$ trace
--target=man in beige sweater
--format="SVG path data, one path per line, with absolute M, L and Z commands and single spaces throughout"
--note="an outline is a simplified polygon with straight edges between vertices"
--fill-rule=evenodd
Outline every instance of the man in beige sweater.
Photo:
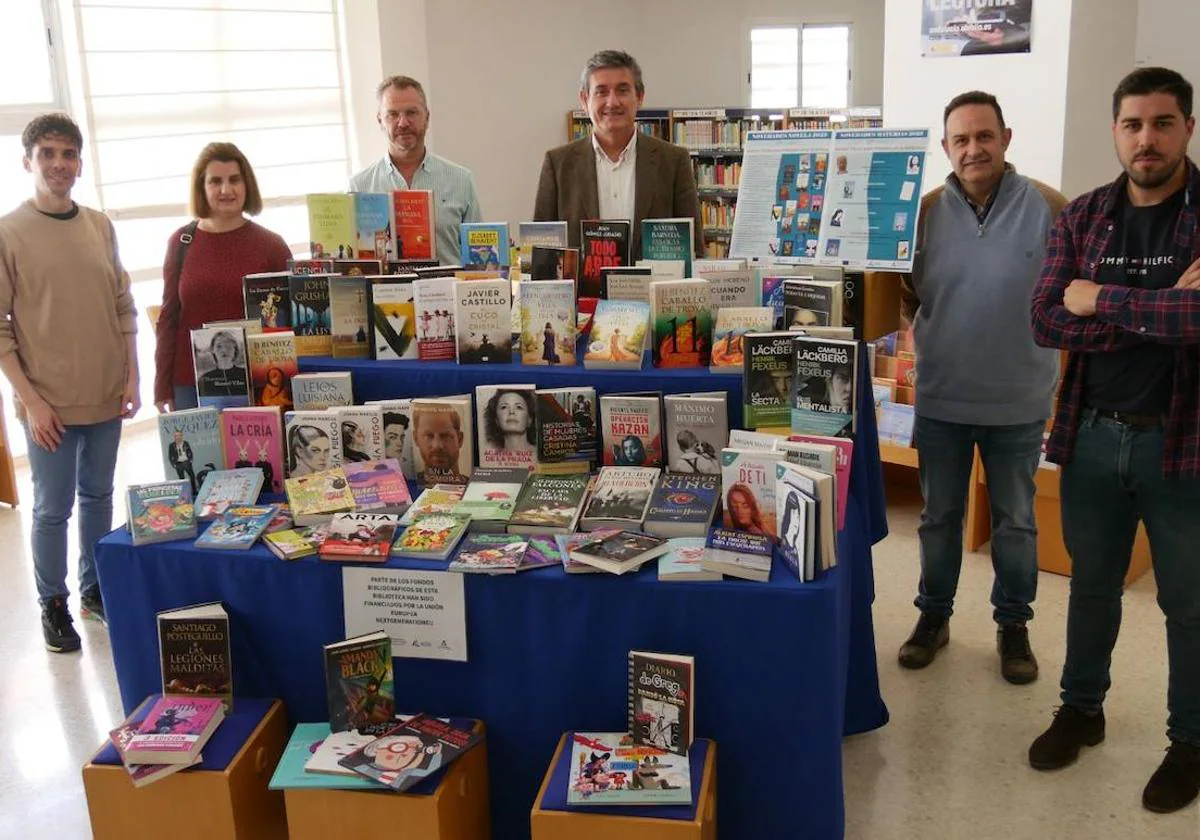
M 80 554 L 78 568 L 82 615 L 106 620 L 93 560 L 94 543 L 111 528 L 113 479 L 123 417 L 131 417 L 139 407 L 134 308 L 129 278 L 120 264 L 113 226 L 103 213 L 76 205 L 70 194 L 81 171 L 82 136 L 76 124 L 64 114 L 49 114 L 34 119 L 23 131 L 24 167 L 33 175 L 34 197 L 0 219 L 0 369 L 12 385 L 27 441 L 34 491 L 32 550 L 46 648 L 54 652 L 78 651 L 81 642 L 67 607 L 67 524 L 78 493 Z

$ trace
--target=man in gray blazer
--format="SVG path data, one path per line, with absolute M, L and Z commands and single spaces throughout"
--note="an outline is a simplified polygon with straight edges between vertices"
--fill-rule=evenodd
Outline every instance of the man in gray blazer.
M 631 260 L 642 258 L 641 221 L 647 218 L 694 218 L 695 253 L 702 256 L 704 248 L 701 216 L 690 153 L 683 148 L 639 132 L 634 119 L 645 95 L 641 68 L 633 57 L 623 51 L 603 50 L 590 57 L 581 76 L 580 103 L 587 110 L 593 126 L 592 135 L 548 151 L 542 167 L 533 216 L 535 221 L 567 221 L 570 244 L 579 247 L 579 221 L 586 219 L 632 219 Z

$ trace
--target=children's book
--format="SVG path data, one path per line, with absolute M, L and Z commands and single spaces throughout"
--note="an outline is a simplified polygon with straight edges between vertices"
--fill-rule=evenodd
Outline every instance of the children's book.
M 521 565 L 528 548 L 528 543 L 519 537 L 507 534 L 481 533 L 467 535 L 454 559 L 450 564 L 447 570 L 468 573 L 485 573 L 490 574 L 515 573 Z
M 355 507 L 355 501 L 345 471 L 340 467 L 302 476 L 288 478 L 285 482 L 285 490 L 295 523 L 299 525 L 315 525 L 326 524 L 335 513 L 350 511 Z
M 195 500 L 195 508 L 196 518 L 200 521 L 209 521 L 223 514 L 231 507 L 241 505 L 251 505 L 255 503 L 264 485 L 264 472 L 255 466 L 210 472 L 206 477 Z
M 396 535 L 400 516 L 395 514 L 365 513 L 355 511 L 335 514 L 332 518 L 319 551 L 322 560 L 383 563 L 389 558 L 392 543 Z
M 670 551 L 658 559 L 658 581 L 717 581 L 723 578 L 721 573 L 703 568 L 702 561 L 704 555 L 706 539 L 702 537 L 681 537 L 669 539 Z
M 392 649 L 390 637 L 383 631 L 377 631 L 324 646 L 326 689 L 331 733 L 376 727 L 390 723 L 395 715 Z
M 450 556 L 466 532 L 470 522 L 470 517 L 452 514 L 431 514 L 416 518 L 413 524 L 409 525 L 395 542 L 392 551 L 393 556 L 421 559 L 445 560 Z
M 449 723 L 421 715 L 417 715 L 397 725 L 342 760 L 342 765 L 366 777 L 381 783 L 395 791 L 402 792 L 430 774 L 451 763 L 463 753 L 483 740 L 483 734 L 460 729 Z M 410 755 L 408 762 L 397 761 L 397 755 Z
M 654 747 L 636 745 L 629 733 L 574 732 L 572 736 L 567 798 L 568 805 L 590 806 L 621 805 L 688 805 L 692 802 L 690 769 L 688 759 Z
M 197 530 L 191 487 L 186 479 L 161 482 L 130 485 L 127 490 L 128 527 L 133 545 L 142 545 L 179 539 L 194 538 Z
M 408 510 L 412 502 L 408 487 L 398 463 L 394 458 L 377 460 L 350 462 L 342 466 L 355 499 L 355 511 L 367 513 L 385 513 L 401 515 Z
M 635 743 L 668 751 L 685 757 L 694 737 L 695 661 L 693 656 L 633 650 L 628 654 L 629 670 L 629 694 L 628 725 Z
M 276 514 L 278 509 L 276 505 L 260 505 L 258 506 L 233 506 L 226 509 L 220 518 L 212 522 L 202 535 L 197 539 L 195 544 L 197 548 L 247 550 L 265 533 L 266 529 Z

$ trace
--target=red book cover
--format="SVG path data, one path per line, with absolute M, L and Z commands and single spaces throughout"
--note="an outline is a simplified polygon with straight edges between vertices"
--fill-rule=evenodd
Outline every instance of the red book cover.
M 433 192 L 428 190 L 399 190 L 392 193 L 394 230 L 396 242 L 396 260 L 436 260 L 435 240 L 435 209 Z
M 399 521 L 400 515 L 368 513 L 339 513 L 333 517 L 319 552 L 322 559 L 351 560 L 361 562 L 384 562 L 388 559 Z

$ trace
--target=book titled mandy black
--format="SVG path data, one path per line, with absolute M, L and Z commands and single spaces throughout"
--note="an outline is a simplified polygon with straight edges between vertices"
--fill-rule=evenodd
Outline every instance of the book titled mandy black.
M 694 657 L 672 654 L 633 650 L 629 654 L 629 729 L 636 744 L 660 748 L 681 755 L 686 755 L 694 736 Z

